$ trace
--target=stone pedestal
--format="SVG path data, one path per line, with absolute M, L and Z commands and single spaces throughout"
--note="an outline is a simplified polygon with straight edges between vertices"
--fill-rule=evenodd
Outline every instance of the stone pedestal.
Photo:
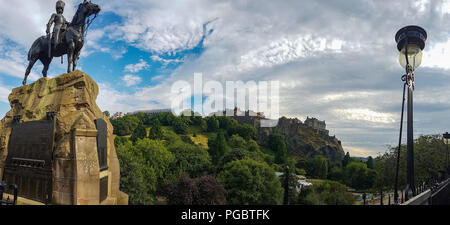
M 0 122 L 0 177 L 11 176 L 7 169 L 21 166 L 18 164 L 10 165 L 12 153 L 8 158 L 8 151 L 17 151 L 13 146 L 9 146 L 13 123 L 24 123 L 48 119 L 48 113 L 53 112 L 55 123 L 53 149 L 47 149 L 52 152 L 51 204 L 73 205 L 128 204 L 128 196 L 119 190 L 120 174 L 119 162 L 115 151 L 114 142 L 113 128 L 107 117 L 105 117 L 95 102 L 98 94 L 98 86 L 88 75 L 80 71 L 75 71 L 68 74 L 64 74 L 52 79 L 43 78 L 31 84 L 13 89 L 9 97 L 11 109 Z M 34 149 L 27 149 L 23 154 L 28 161 L 37 160 L 39 157 L 29 153 Z M 98 130 L 96 121 L 103 121 L 104 128 Z M 28 181 L 22 177 L 15 177 L 15 181 L 20 180 Z

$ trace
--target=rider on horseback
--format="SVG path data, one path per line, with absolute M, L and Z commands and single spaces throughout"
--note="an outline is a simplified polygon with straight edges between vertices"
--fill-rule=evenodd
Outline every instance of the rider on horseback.
M 53 24 L 54 24 L 53 31 L 51 39 L 51 44 L 52 42 L 53 49 L 56 49 L 57 45 L 61 43 L 61 35 L 68 25 L 69 24 L 63 15 L 65 4 L 62 0 L 58 0 L 56 4 L 56 13 L 53 14 L 50 19 L 47 25 L 47 29 L 46 32 L 48 37 L 50 38 L 50 29 Z
M 67 23 L 63 15 L 65 3 L 60 0 L 56 4 L 56 9 L 57 13 L 53 14 L 47 26 L 47 34 L 49 37 L 42 36 L 33 42 L 27 57 L 29 63 L 25 73 L 24 79 L 22 83 L 25 85 L 28 77 L 36 61 L 41 61 L 44 67 L 41 74 L 46 78 L 50 64 L 52 61 L 53 57 L 57 57 L 67 55 L 68 62 L 67 65 L 67 72 L 69 73 L 75 70 L 76 68 L 79 57 L 84 44 L 84 37 L 90 25 L 97 15 L 101 10 L 100 6 L 89 1 L 85 0 L 79 5 L 77 10 L 71 23 Z M 51 37 L 50 28 L 54 24 L 53 37 Z M 95 15 L 93 19 L 89 19 L 90 15 Z

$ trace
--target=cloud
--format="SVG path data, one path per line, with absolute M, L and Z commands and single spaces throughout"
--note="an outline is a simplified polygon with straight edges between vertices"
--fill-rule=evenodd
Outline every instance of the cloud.
M 5 75 L 23 79 L 28 62 L 24 52 L 20 50 L 20 48 L 9 45 L 4 44 L 0 43 L 2 50 L 0 53 L 0 73 Z M 32 71 L 28 79 L 32 81 L 36 80 L 40 77 L 36 72 Z
M 369 109 L 365 108 L 353 108 L 351 109 L 336 109 L 335 112 L 340 118 L 344 119 L 362 121 L 370 122 L 375 123 L 387 124 L 395 122 L 394 116 L 392 114 L 373 111 Z
M 125 66 L 124 70 L 125 72 L 136 73 L 141 71 L 142 70 L 149 69 L 150 67 L 148 63 L 142 59 L 141 60 L 140 58 L 139 63 L 135 64 L 130 64 Z
M 113 28 L 113 25 L 110 25 L 103 28 L 97 29 L 91 29 L 89 30 L 85 40 L 85 44 L 83 48 L 81 53 L 81 57 L 86 57 L 95 52 L 109 53 L 113 59 L 117 60 L 123 57 L 127 50 L 124 46 L 118 45 L 113 41 L 115 40 L 108 39 L 107 33 Z
M 107 1 L 104 9 L 117 13 L 123 20 L 110 35 L 142 50 L 164 54 L 176 54 L 184 50 L 196 47 L 204 34 L 203 25 L 215 18 L 219 18 L 206 26 L 211 33 L 204 41 L 202 54 L 194 58 L 185 57 L 182 64 L 156 86 L 145 87 L 134 93 L 135 101 L 160 101 L 163 105 L 171 102 L 164 93 L 175 81 L 184 80 L 192 82 L 194 72 L 202 72 L 207 80 L 227 81 L 278 80 L 281 84 L 281 114 L 303 117 L 314 116 L 327 121 L 328 128 L 343 141 L 344 146 L 356 146 L 384 152 L 386 144 L 394 143 L 398 132 L 402 87 L 400 79 L 403 71 L 398 64 L 394 38 L 396 31 L 406 24 L 415 24 L 417 18 L 422 18 L 419 22 L 430 34 L 422 66 L 416 73 L 433 73 L 439 76 L 439 82 L 432 82 L 436 78 L 424 80 L 417 77 L 417 104 L 424 104 L 428 101 L 435 108 L 447 99 L 431 93 L 441 92 L 446 89 L 444 84 L 448 82 L 448 78 L 443 77 L 449 64 L 444 60 L 448 54 L 439 52 L 448 45 L 449 35 L 441 28 L 450 26 L 450 15 L 442 12 L 442 1 L 363 1 L 357 0 L 343 1 L 236 1 L 222 2 L 202 1 L 130 1 L 126 3 L 119 1 Z M 416 108 L 424 113 L 416 115 L 416 119 L 425 120 L 431 106 Z M 424 125 L 424 132 L 437 126 L 446 127 L 438 121 Z M 446 111 L 450 106 L 443 106 Z
M 106 27 L 90 31 L 85 54 L 95 51 L 112 53 L 116 48 L 114 44 L 119 42 L 153 54 L 152 60 L 166 66 L 171 63 L 177 64 L 169 75 L 156 74 L 151 80 L 158 80 L 157 85 L 135 88 L 131 94 L 129 90 L 121 90 L 119 85 L 102 85 L 99 99 L 102 106 L 111 111 L 130 111 L 146 108 L 168 108 L 171 100 L 168 91 L 173 83 L 180 80 L 192 81 L 194 72 L 202 72 L 205 81 L 216 80 L 220 82 L 241 80 L 246 81 L 281 81 L 280 100 L 281 114 L 300 117 L 313 116 L 326 121 L 329 129 L 341 139 L 344 146 L 380 152 L 386 149 L 386 144 L 395 144 L 399 126 L 403 69 L 398 65 L 394 37 L 396 31 L 404 25 L 417 24 L 424 27 L 429 33 L 422 66 L 416 72 L 415 112 L 416 134 L 434 132 L 450 126 L 450 122 L 446 118 L 450 110 L 448 87 L 448 59 L 449 32 L 442 28 L 450 27 L 449 1 L 411 1 L 407 0 L 389 1 L 354 0 L 342 1 L 331 0 L 303 1 L 296 0 L 274 1 L 267 0 L 245 1 L 174 0 L 170 1 L 144 0 L 119 1 L 115 0 L 98 0 L 104 13 L 112 12 L 121 18 Z M 0 10 L 0 35 L 27 48 L 34 39 L 43 33 L 48 18 L 53 9 L 53 1 L 0 0 L 3 6 Z M 2 66 L 10 74 L 17 74 L 21 64 L 19 60 L 15 64 Z M 139 70 L 134 63 L 126 72 L 131 73 Z M 185 51 L 200 49 L 199 54 L 191 55 Z M 75 9 L 68 7 L 67 16 Z M 125 51 L 118 51 L 118 59 Z M 68 5 L 74 6 L 74 1 L 69 1 Z M 5 56 L 0 58 L 7 59 L 15 57 Z
M 378 154 L 378 152 L 368 149 L 364 148 L 351 146 L 348 146 L 344 149 L 349 152 L 352 157 L 370 157 L 368 156 L 376 157 Z
M 132 45 L 145 50 L 158 53 L 173 52 L 178 52 L 195 47 L 202 38 L 203 24 L 210 20 L 217 10 L 212 6 L 213 12 L 208 12 L 210 6 L 217 5 L 210 1 L 182 1 L 178 0 L 172 1 L 141 1 L 137 0 L 124 3 L 124 1 L 115 1 L 99 1 L 102 6 L 104 11 L 111 11 L 123 18 L 123 22 L 114 29 L 110 35 L 112 39 L 118 39 L 123 40 Z
M 97 99 L 97 103 L 102 110 L 107 110 L 112 113 L 119 112 L 131 112 L 144 109 L 159 109 L 170 108 L 170 104 L 164 104 L 157 101 L 154 99 L 159 99 L 159 97 L 153 97 L 154 94 L 162 91 L 158 88 L 151 90 L 151 88 L 141 89 L 139 91 L 132 93 L 127 93 L 118 90 L 109 83 L 98 83 L 100 92 Z M 164 97 L 170 98 L 170 94 L 166 91 Z M 148 96 L 146 94 L 153 94 Z
M 122 78 L 122 82 L 123 81 L 125 82 L 125 86 L 130 87 L 130 86 L 134 86 L 142 82 L 142 78 L 139 77 L 134 75 L 126 74 L 128 75 L 126 75 Z
M 9 103 L 8 97 L 12 90 L 12 88 L 3 86 L 4 85 L 0 84 L 0 102 L 7 103 Z
M 163 66 L 166 66 L 172 63 L 182 63 L 185 61 L 182 59 L 166 59 L 159 57 L 161 56 L 156 55 L 152 55 L 151 58 L 154 61 L 163 63 Z
M 0 0 L 1 7 L 0 10 L 0 28 L 2 35 L 9 39 L 14 41 L 23 47 L 26 48 L 30 47 L 34 40 L 43 35 L 45 35 L 46 24 L 47 24 L 51 16 L 55 11 L 55 1 L 47 0 L 36 0 L 32 1 L 24 0 L 17 0 L 13 1 L 5 0 Z M 76 1 L 74 0 L 65 0 L 66 5 L 64 14 L 67 20 L 71 20 L 75 12 Z

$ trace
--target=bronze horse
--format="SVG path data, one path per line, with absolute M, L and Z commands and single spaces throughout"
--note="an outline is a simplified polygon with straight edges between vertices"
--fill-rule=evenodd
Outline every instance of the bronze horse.
M 22 84 L 25 85 L 30 72 L 37 60 L 40 60 L 44 66 L 42 73 L 43 77 L 47 77 L 47 72 L 53 57 L 58 57 L 68 54 L 68 68 L 67 72 L 69 73 L 76 69 L 77 62 L 82 48 L 84 44 L 84 34 L 89 24 L 86 20 L 90 16 L 95 14 L 95 16 L 101 11 L 100 6 L 85 0 L 84 2 L 80 4 L 76 13 L 72 21 L 67 28 L 61 35 L 62 39 L 61 43 L 55 48 L 51 48 L 51 56 L 49 53 L 49 44 L 51 41 L 45 36 L 38 38 L 33 44 L 28 53 L 28 58 L 29 64 L 26 70 L 25 76 Z M 73 66 L 71 71 L 71 65 Z

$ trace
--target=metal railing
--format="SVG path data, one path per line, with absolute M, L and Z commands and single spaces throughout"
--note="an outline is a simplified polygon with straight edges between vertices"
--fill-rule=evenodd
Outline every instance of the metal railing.
M 450 179 L 445 180 L 445 181 L 431 185 L 428 189 L 406 202 L 401 205 L 449 205 L 450 203 Z

